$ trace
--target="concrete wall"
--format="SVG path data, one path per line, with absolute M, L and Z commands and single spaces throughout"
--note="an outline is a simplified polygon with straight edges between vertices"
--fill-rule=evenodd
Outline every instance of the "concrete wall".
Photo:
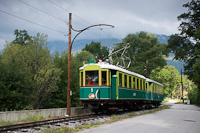
M 35 116 L 43 116 L 45 118 L 51 117 L 64 116 L 67 114 L 67 108 L 56 108 L 52 109 L 45 109 L 31 110 L 15 111 L 0 112 L 0 121 L 18 121 Z M 71 115 L 75 115 L 84 114 L 90 113 L 91 111 L 87 109 L 82 109 L 82 107 L 75 107 L 71 108 Z

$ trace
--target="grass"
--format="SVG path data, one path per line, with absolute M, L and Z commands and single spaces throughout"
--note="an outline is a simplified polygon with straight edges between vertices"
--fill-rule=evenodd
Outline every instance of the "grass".
M 38 115 L 33 115 L 35 116 L 31 116 L 25 119 L 21 120 L 21 122 L 29 122 L 33 121 L 33 122 L 42 120 L 46 119 L 42 116 Z
M 121 120 L 134 117 L 147 114 L 154 113 L 162 110 L 171 108 L 171 105 L 165 105 L 165 106 L 157 108 L 153 110 L 148 110 L 150 111 L 143 112 L 139 114 L 132 113 L 128 113 L 128 115 L 126 116 L 120 116 L 112 115 L 110 120 L 109 121 L 101 122 L 94 123 L 88 124 L 86 123 L 82 125 L 77 126 L 74 128 L 65 127 L 57 129 L 46 129 L 41 132 L 44 133 L 62 133 L 69 132 L 71 133 L 76 132 L 82 129 L 92 128 L 97 127 L 103 124 L 107 124 L 115 122 Z
M 38 115 L 33 115 L 35 116 L 31 116 L 25 119 L 23 119 L 19 121 L 0 121 L 0 126 L 4 126 L 9 125 L 18 124 L 24 122 L 33 122 L 42 120 L 47 119 L 42 116 Z
M 0 126 L 12 125 L 13 123 L 14 122 L 6 121 L 0 121 Z
M 62 128 L 55 129 L 49 128 L 51 129 L 46 129 L 40 132 L 43 133 L 67 133 L 65 132 L 71 133 L 76 132 L 82 129 L 84 129 L 98 127 L 98 126 L 103 124 L 103 122 L 98 122 L 96 123 L 87 124 L 87 123 L 80 126 L 76 126 L 75 128 L 71 128 L 66 126 Z
M 58 129 L 52 129 L 52 128 L 50 129 L 46 129 L 41 132 L 43 133 L 67 133 L 65 132 L 69 133 L 73 133 L 74 132 L 73 128 L 65 127 Z
M 200 104 L 196 104 L 197 107 L 200 107 Z

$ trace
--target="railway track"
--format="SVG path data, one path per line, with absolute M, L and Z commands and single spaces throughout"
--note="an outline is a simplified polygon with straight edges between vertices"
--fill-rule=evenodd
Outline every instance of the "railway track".
M 30 130 L 32 130 L 31 132 L 39 131 L 38 132 L 42 129 L 42 126 L 51 127 L 53 125 L 57 126 L 60 125 L 69 125 L 70 123 L 74 123 L 78 121 L 80 121 L 78 122 L 84 121 L 82 122 L 92 120 L 104 117 L 104 115 L 98 115 L 90 114 L 88 115 L 77 116 L 69 117 L 62 117 L 56 118 L 45 120 L 43 120 L 35 122 L 29 122 L 17 124 L 13 125 L 3 126 L 0 127 L 0 132 L 30 132 Z
M 102 122 L 108 120 L 110 120 L 110 115 L 98 114 L 100 115 L 90 114 L 89 114 L 87 115 L 76 116 L 66 117 L 53 118 L 51 119 L 38 121 L 36 122 L 28 122 L 19 124 L 4 126 L 0 126 L 0 133 L 3 132 L 15 133 L 22 132 L 39 132 L 43 130 L 48 128 L 52 128 L 56 129 L 57 128 L 61 128 L 64 126 L 74 128 L 78 125 L 81 125 L 87 123 L 91 123 Z M 144 109 L 144 108 L 137 111 L 119 111 L 116 115 L 116 117 L 119 117 L 124 115 L 128 115 L 128 113 L 140 114 L 144 112 L 148 112 L 157 108 L 148 109 Z M 160 108 L 162 108 L 165 106 L 161 105 Z

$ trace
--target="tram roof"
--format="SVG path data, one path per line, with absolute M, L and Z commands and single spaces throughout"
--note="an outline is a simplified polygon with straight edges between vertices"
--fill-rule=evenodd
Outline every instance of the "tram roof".
M 165 86 L 164 85 L 157 82 L 153 80 L 146 78 L 146 82 L 151 82 L 157 84 L 161 86 Z

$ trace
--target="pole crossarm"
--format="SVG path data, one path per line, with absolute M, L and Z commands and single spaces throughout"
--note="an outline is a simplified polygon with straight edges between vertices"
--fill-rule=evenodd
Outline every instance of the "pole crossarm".
M 71 29 L 74 31 L 78 32 L 74 38 L 73 39 L 71 43 L 71 49 L 73 44 L 73 43 L 77 36 L 84 31 L 89 29 L 93 27 L 102 26 L 108 26 L 114 28 L 114 26 L 113 25 L 105 24 L 95 24 L 97 25 L 92 25 L 83 29 L 79 30 L 74 29 L 71 24 Z

